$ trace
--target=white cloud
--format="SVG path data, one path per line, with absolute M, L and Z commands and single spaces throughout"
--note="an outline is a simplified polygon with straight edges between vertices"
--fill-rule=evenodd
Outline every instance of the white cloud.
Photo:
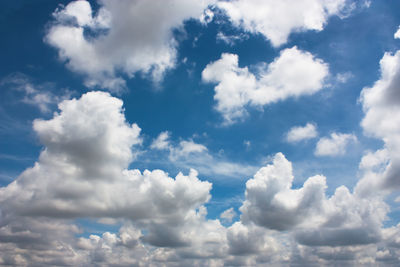
M 150 147 L 152 149 L 162 150 L 169 149 L 170 147 L 170 143 L 169 139 L 170 137 L 170 133 L 167 131 L 160 133 L 158 137 L 154 140 L 153 141 Z
M 308 225 L 313 225 L 313 218 L 319 219 L 317 215 L 322 213 L 324 196 L 326 185 L 325 177 L 321 176 L 315 176 L 308 179 L 305 183 L 303 188 L 297 190 L 291 189 L 293 179 L 291 162 L 287 161 L 283 154 L 279 153 L 274 156 L 273 164 L 262 168 L 254 175 L 254 177 L 246 182 L 246 199 L 240 209 L 242 213 L 242 220 L 247 221 L 252 221 L 258 225 L 271 229 L 282 230 L 290 229 L 306 220 Z
M 400 26 L 399 26 L 398 30 L 395 32 L 394 37 L 396 39 L 400 39 Z
M 318 133 L 315 125 L 311 123 L 307 123 L 304 127 L 302 126 L 298 126 L 292 127 L 289 131 L 286 136 L 286 140 L 291 143 L 293 143 L 314 138 L 318 135 Z
M 249 36 L 245 34 L 233 35 L 227 35 L 222 32 L 218 32 L 216 36 L 217 43 L 219 41 L 221 41 L 230 46 L 236 45 L 235 44 L 236 42 L 248 39 L 249 37 Z
M 284 100 L 290 97 L 296 97 L 314 94 L 323 88 L 325 79 L 329 73 L 328 65 L 321 60 L 316 58 L 312 54 L 300 50 L 296 47 L 281 51 L 280 56 L 271 63 L 260 70 L 259 77 L 249 71 L 247 67 L 241 68 L 238 64 L 238 55 L 223 53 L 220 59 L 207 65 L 202 74 L 203 81 L 211 83 L 216 83 L 214 99 L 217 101 L 216 109 L 223 115 L 226 124 L 230 124 L 242 118 L 246 115 L 246 106 L 261 106 Z
M 130 147 L 141 143 L 140 129 L 136 124 L 128 125 L 122 112 L 122 101 L 103 92 L 90 92 L 77 99 L 63 101 L 59 105 L 60 112 L 55 114 L 51 120 L 35 120 L 34 129 L 45 147 L 34 166 L 26 170 L 14 181 L 7 186 L 0 188 L 1 221 L 14 216 L 28 217 L 63 218 L 69 219 L 80 218 L 105 218 L 126 219 L 136 223 L 149 231 L 142 239 L 151 244 L 174 247 L 191 241 L 178 230 L 210 198 L 211 183 L 197 179 L 197 171 L 191 170 L 188 176 L 179 173 L 174 180 L 161 170 L 148 171 L 130 170 L 126 169 L 135 156 Z M 165 230 L 160 232 L 161 226 Z
M 310 30 L 322 31 L 329 17 L 333 15 L 340 15 L 342 10 L 346 7 L 346 0 L 303 0 L 294 2 L 289 0 L 278 1 L 270 0 L 236 0 L 234 1 L 222 1 L 217 4 L 218 7 L 224 10 L 234 25 L 243 29 L 251 33 L 260 33 L 270 40 L 273 46 L 279 46 L 287 42 L 289 35 L 293 32 L 298 32 Z
M 184 21 L 191 18 L 200 18 L 204 9 L 213 1 L 187 1 L 183 0 L 157 1 L 146 1 L 142 0 L 130 1 L 101 0 L 99 9 L 95 15 L 88 1 L 75 1 L 70 3 L 64 8 L 60 8 L 54 12 L 55 22 L 50 28 L 45 39 L 47 43 L 58 49 L 60 59 L 66 62 L 67 67 L 71 70 L 84 75 L 86 86 L 92 87 L 97 86 L 114 91 L 120 91 L 126 86 L 126 82 L 118 73 L 124 73 L 130 78 L 138 72 L 151 75 L 155 81 L 160 81 L 165 71 L 174 67 L 176 59 L 176 49 L 177 43 L 172 34 L 172 30 L 182 26 Z M 91 31 L 95 33 L 92 37 L 88 37 L 85 31 Z
M 374 158 L 379 162 L 383 162 L 384 168 L 374 172 L 370 171 L 365 179 L 359 183 L 358 190 L 372 193 L 371 188 L 384 188 L 390 190 L 398 189 L 400 186 L 400 100 L 400 94 L 398 89 L 400 85 L 400 51 L 393 53 L 385 53 L 380 63 L 381 78 L 371 87 L 367 87 L 362 90 L 360 98 L 365 114 L 361 124 L 366 135 L 383 140 L 384 144 L 383 152 L 376 152 Z
M 170 141 L 171 137 L 169 132 L 161 132 L 157 138 L 153 140 L 152 145 L 151 143 L 149 153 L 153 151 L 164 151 L 168 152 L 167 155 L 157 152 L 156 155 L 156 160 L 172 165 L 179 169 L 195 169 L 200 172 L 200 174 L 212 177 L 218 176 L 243 179 L 247 177 L 249 173 L 256 171 L 258 167 L 252 165 L 229 161 L 221 155 L 210 152 L 205 145 L 198 143 L 191 139 L 185 140 L 181 140 L 177 142 Z M 151 158 L 151 154 L 142 155 L 142 159 L 146 159 L 146 156 Z
M 292 231 L 297 241 L 308 246 L 342 246 L 375 243 L 381 240 L 381 227 L 388 211 L 387 205 L 383 201 L 382 195 L 378 194 L 366 198 L 356 193 L 352 194 L 345 186 L 338 187 L 330 198 L 325 195 L 326 183 L 325 177 L 318 175 L 308 178 L 302 187 L 292 190 L 293 179 L 291 163 L 279 152 L 274 158 L 273 163 L 262 168 L 246 184 L 245 200 L 240 210 L 242 212 L 241 221 L 246 224 L 252 223 L 270 229 Z
M 320 156 L 333 156 L 344 155 L 346 152 L 347 146 L 351 143 L 357 142 L 357 138 L 355 135 L 351 134 L 336 133 L 334 132 L 328 137 L 324 137 L 319 140 L 316 146 L 315 153 L 315 155 Z
M 230 208 L 221 213 L 220 218 L 224 221 L 228 222 L 228 223 L 232 222 L 233 218 L 237 215 L 233 208 Z

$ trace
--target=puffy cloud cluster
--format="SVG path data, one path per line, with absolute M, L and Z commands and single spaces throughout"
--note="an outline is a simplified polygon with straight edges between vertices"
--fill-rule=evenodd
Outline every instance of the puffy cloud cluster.
M 168 246 L 178 246 L 191 240 L 175 231 L 210 198 L 211 184 L 199 180 L 194 170 L 187 176 L 179 173 L 174 180 L 161 170 L 148 171 L 130 170 L 126 169 L 134 157 L 131 147 L 140 143 L 140 129 L 136 124 L 128 125 L 122 112 L 122 101 L 103 92 L 90 92 L 80 98 L 64 101 L 59 104 L 60 112 L 55 114 L 51 120 L 34 120 L 34 128 L 45 147 L 34 167 L 27 169 L 12 183 L 0 189 L 0 197 L 2 221 L 17 216 L 43 217 L 72 219 L 89 217 L 96 218 L 128 219 L 148 229 L 148 234 L 144 238 L 145 242 Z
M 271 41 L 272 45 L 277 46 L 281 45 L 287 42 L 289 35 L 293 32 L 305 31 L 309 30 L 322 31 L 329 17 L 335 15 L 340 15 L 342 11 L 346 8 L 346 0 L 303 0 L 294 2 L 289 0 L 278 1 L 270 0 L 235 0 L 233 1 L 222 1 L 218 3 L 218 7 L 224 10 L 229 18 L 235 26 L 240 27 L 251 33 L 258 33 L 263 35 Z
M 136 0 L 132 1 L 116 0 L 99 0 L 100 7 L 96 13 L 93 12 L 92 7 L 88 1 L 74 1 L 54 12 L 55 21 L 48 31 L 45 41 L 58 50 L 60 59 L 65 61 L 69 70 L 85 75 L 85 84 L 90 87 L 97 86 L 114 91 L 119 91 L 125 87 L 125 80 L 119 75 L 120 71 L 130 77 L 139 72 L 151 75 L 155 81 L 160 81 L 165 71 L 175 66 L 177 43 L 173 36 L 173 29 L 181 27 L 184 21 L 191 18 L 200 18 L 204 9 L 214 1 L 205 0 L 187 1 L 183 0 L 151 1 Z
M 246 106 L 261 106 L 284 100 L 290 97 L 298 97 L 304 95 L 310 95 L 316 93 L 324 87 L 324 79 L 329 75 L 328 65 L 308 52 L 301 51 L 296 47 L 281 50 L 280 56 L 268 65 L 265 65 L 260 71 L 257 76 L 249 71 L 247 67 L 239 68 L 238 55 L 223 53 L 220 59 L 207 65 L 202 74 L 203 81 L 211 83 L 216 83 L 214 99 L 217 101 L 216 109 L 223 115 L 226 124 L 230 124 L 242 118 L 246 115 Z

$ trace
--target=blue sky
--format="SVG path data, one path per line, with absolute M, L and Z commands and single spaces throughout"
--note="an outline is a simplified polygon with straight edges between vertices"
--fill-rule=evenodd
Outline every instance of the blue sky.
M 159 1 L 56 1 L 42 0 L 33 2 L 20 0 L 0 4 L 0 31 L 2 35 L 0 72 L 0 265 L 44 265 L 189 266 L 342 265 L 398 265 L 400 165 L 400 81 L 400 21 L 398 1 L 307 0 L 297 1 L 187 1 L 181 0 Z

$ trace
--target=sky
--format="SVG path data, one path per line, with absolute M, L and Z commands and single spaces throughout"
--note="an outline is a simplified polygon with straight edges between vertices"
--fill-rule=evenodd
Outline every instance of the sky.
M 400 2 L 371 0 L 191 0 L 104 0 L 90 1 L 16 0 L 0 2 L 0 266 L 399 266 L 400 260 Z

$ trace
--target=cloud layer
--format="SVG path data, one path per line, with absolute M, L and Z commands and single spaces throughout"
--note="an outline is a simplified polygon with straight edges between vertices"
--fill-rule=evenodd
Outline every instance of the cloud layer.
M 140 129 L 137 125 L 127 123 L 122 108 L 122 101 L 103 92 L 89 92 L 78 99 L 66 100 L 59 104 L 60 111 L 50 120 L 36 120 L 33 127 L 45 147 L 35 165 L 25 171 L 13 182 L 0 190 L 1 224 L 0 231 L 1 247 L 0 262 L 4 264 L 25 265 L 33 262 L 39 265 L 117 264 L 121 266 L 140 265 L 171 266 L 194 263 L 200 266 L 249 265 L 277 264 L 296 260 L 295 254 L 302 250 L 303 260 L 314 258 L 322 263 L 329 263 L 329 257 L 359 251 L 352 260 L 359 263 L 366 257 L 361 251 L 361 247 L 370 246 L 369 258 L 375 252 L 377 257 L 395 257 L 396 252 L 379 250 L 377 245 L 392 242 L 390 246 L 396 246 L 389 233 L 397 233 L 396 228 L 383 229 L 382 224 L 388 211 L 382 194 L 369 195 L 357 189 L 353 192 L 343 186 L 337 188 L 332 196 L 326 196 L 326 177 L 318 175 L 308 178 L 300 188 L 293 188 L 292 164 L 280 153 L 276 154 L 272 162 L 257 171 L 253 178 L 247 180 L 244 200 L 240 209 L 240 219 L 229 226 L 225 226 L 217 219 L 208 219 L 205 205 L 210 198 L 211 183 L 199 179 L 196 171 L 192 170 L 187 176 L 180 173 L 174 179 L 162 170 L 147 171 L 131 170 L 127 168 L 135 157 L 135 147 L 141 144 Z M 195 153 L 205 153 L 206 147 L 187 141 L 182 141 L 175 147 L 169 140 L 169 134 L 165 131 L 150 145 L 154 149 L 167 149 L 175 157 Z M 73 221 L 78 218 L 90 218 L 104 223 L 120 225 L 119 232 L 105 232 L 101 235 L 93 234 L 87 237 L 76 237 L 81 231 Z M 224 223 L 228 223 L 237 216 L 234 209 L 230 207 L 219 216 Z M 365 169 L 375 166 L 374 154 L 362 161 Z

